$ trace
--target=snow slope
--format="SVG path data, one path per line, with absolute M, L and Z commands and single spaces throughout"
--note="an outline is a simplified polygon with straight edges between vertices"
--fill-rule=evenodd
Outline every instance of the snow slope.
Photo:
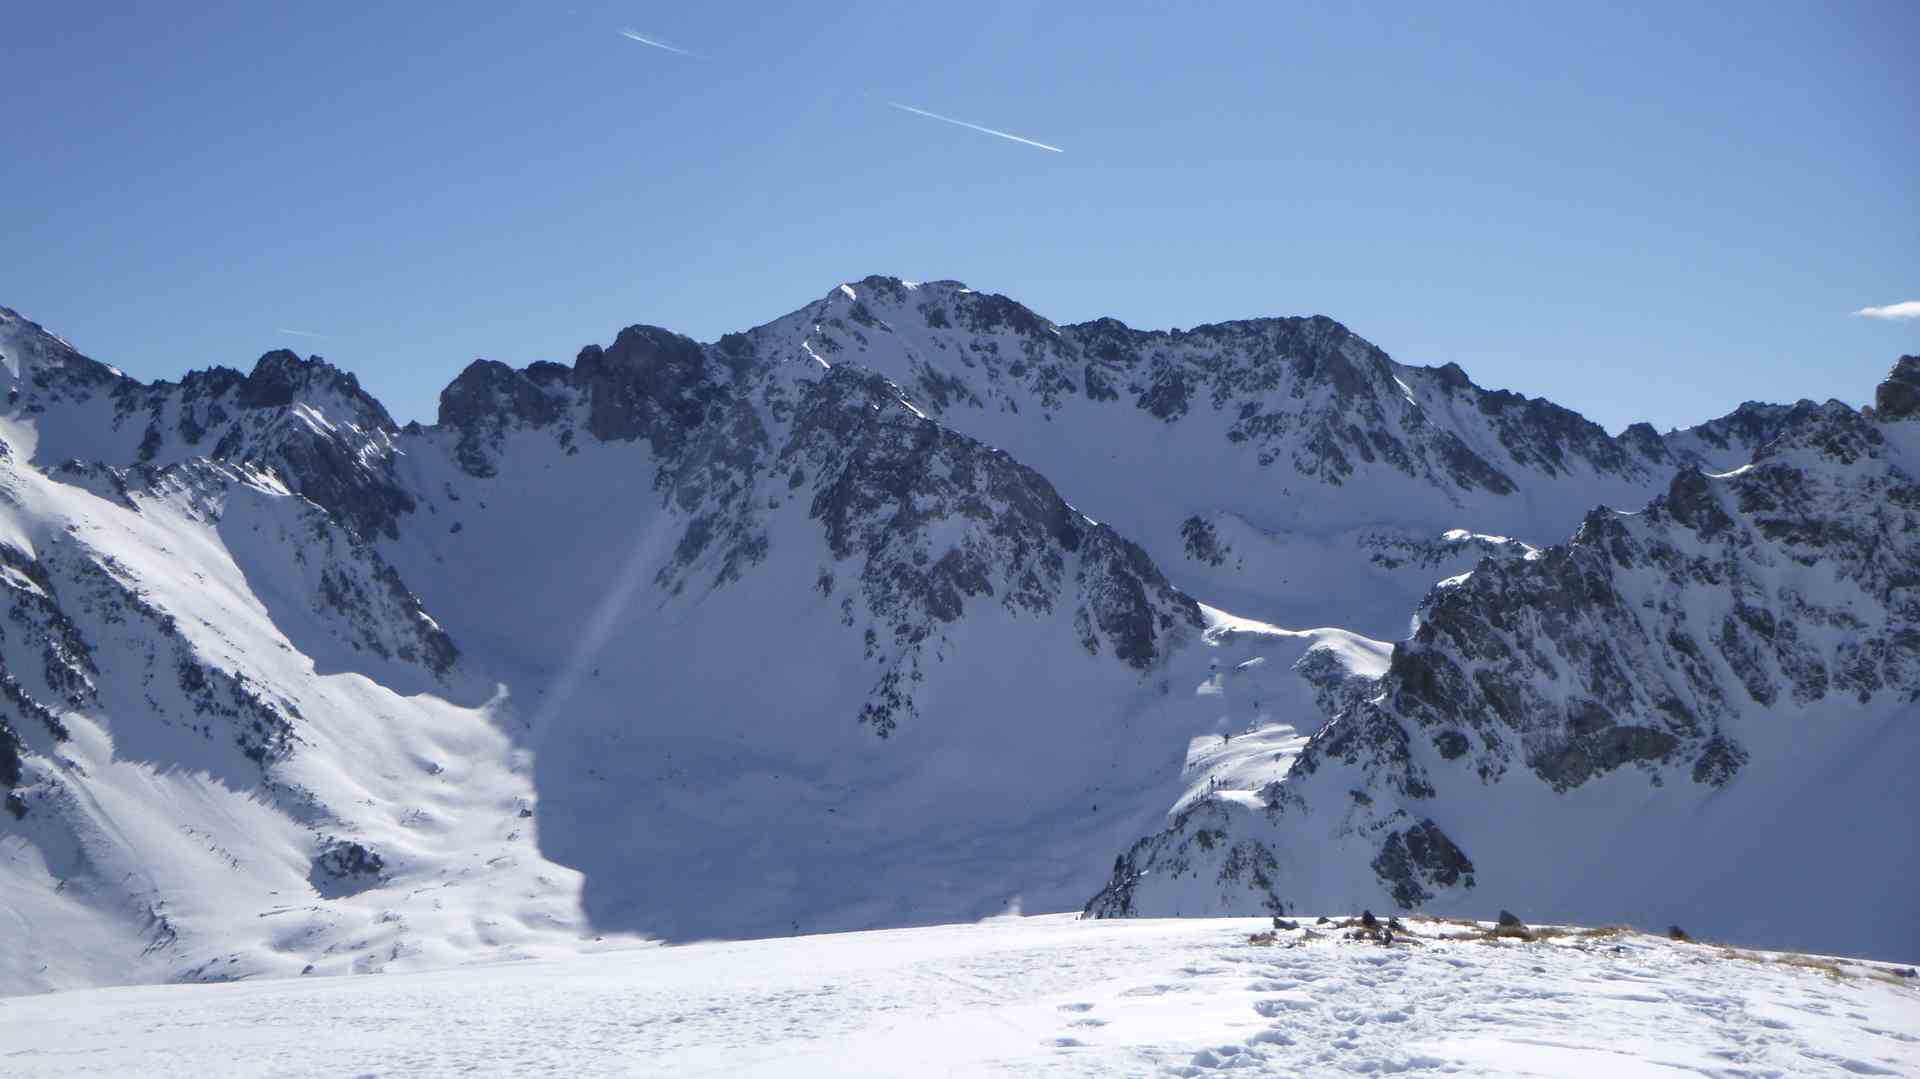
M 541 857 L 523 812 L 538 803 L 526 760 L 499 728 L 490 691 L 454 666 L 438 677 L 417 657 L 444 643 L 422 613 L 387 593 L 376 555 L 270 479 L 204 463 L 169 470 L 111 500 L 1 460 L 9 621 L 1 652 L 11 709 L 0 730 L 22 748 L 0 846 L 0 985 L 12 991 L 163 978 L 208 979 L 436 964 L 475 957 L 544 954 L 542 941 L 566 947 L 588 935 L 578 907 L 579 874 Z M 328 872 L 358 848 L 376 852 L 383 864 L 362 874 Z M 359 619 L 329 606 L 329 594 L 366 605 Z
M 540 855 L 530 817 L 538 801 L 527 757 L 500 727 L 497 685 L 476 674 L 374 549 L 330 513 L 289 491 L 276 468 L 259 462 L 184 456 L 166 465 L 32 464 L 30 448 L 102 435 L 104 428 L 50 424 L 48 414 L 99 405 L 31 366 L 11 387 L 17 410 L 0 421 L 0 689 L 7 703 L 0 711 L 0 993 L 163 979 L 203 980 L 424 967 L 471 959 L 556 954 L 594 945 L 579 906 L 580 874 Z
M 1292 668 L 1323 636 L 1255 626 L 1225 650 L 1209 643 L 1208 614 L 1168 585 L 1134 546 L 1071 508 L 1043 477 L 1004 454 L 932 423 L 877 376 L 804 358 L 733 369 L 665 332 L 635 330 L 584 356 L 569 374 L 473 367 L 450 389 L 445 424 L 405 435 L 399 473 L 436 527 L 414 519 L 381 547 L 457 640 L 491 659 L 534 754 L 543 852 L 586 873 L 585 907 L 593 923 L 680 939 L 849 929 L 977 918 L 1017 905 L 1054 910 L 1078 906 L 1102 874 L 1088 853 L 1157 826 L 1182 784 L 1181 751 L 1195 739 L 1251 727 L 1311 731 L 1323 712 Z M 1200 690 L 1221 650 L 1234 663 L 1271 656 L 1268 695 L 1229 707 Z M 725 418 L 692 425 L 650 402 L 689 400 Z M 676 384 L 605 388 L 595 380 L 673 369 Z M 611 414 L 604 400 L 643 392 L 640 406 Z M 1345 678 L 1338 658 L 1311 672 L 1320 680 Z
M 19 1078 L 100 1075 L 912 1075 L 1417 1075 L 1589 1077 L 1913 1075 L 1920 1067 L 1920 990 L 1882 965 L 1804 966 L 1629 933 L 1538 942 L 1450 940 L 1477 932 L 1429 922 L 1408 925 L 1416 942 L 1384 946 L 1282 931 L 1276 944 L 1250 943 L 1263 919 L 1085 922 L 1054 916 L 905 930 L 726 943 L 381 977 L 79 991 L 0 1002 L 0 1067 Z

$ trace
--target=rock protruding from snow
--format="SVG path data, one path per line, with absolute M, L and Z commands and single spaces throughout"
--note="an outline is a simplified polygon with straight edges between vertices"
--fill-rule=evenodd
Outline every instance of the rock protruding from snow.
M 702 423 L 706 408 L 723 390 L 703 347 L 684 336 L 653 326 L 632 326 L 620 331 L 611 347 L 589 346 L 578 355 L 574 370 L 575 381 L 586 391 L 589 407 L 587 429 L 602 441 L 648 439 L 657 455 L 670 456 L 678 450 L 681 433 Z
M 1883 420 L 1905 419 L 1920 416 L 1920 356 L 1901 356 L 1888 376 L 1876 389 L 1875 412 Z
M 393 471 L 395 425 L 384 407 L 362 389 L 354 376 L 316 357 L 304 359 L 285 349 L 262 354 L 249 375 L 221 367 L 187 373 L 180 381 L 143 384 L 81 354 L 67 343 L 7 309 L 0 308 L 0 361 L 12 375 L 4 414 L 29 431 L 33 463 L 48 470 L 75 459 L 85 465 L 163 467 L 203 456 L 273 469 L 290 489 L 325 508 L 362 535 L 394 535 L 398 518 L 414 509 L 414 497 L 395 482 Z
M 458 454 L 462 469 L 472 476 L 485 477 L 496 474 L 495 460 L 509 431 L 519 428 L 544 428 L 559 422 L 572 402 L 573 371 L 563 365 L 540 362 L 520 371 L 498 361 L 475 360 L 439 396 L 438 425 L 459 433 Z M 571 431 L 562 434 L 570 444 Z
M 941 624 L 958 620 L 968 597 L 997 601 L 1012 612 L 1051 613 L 1057 604 L 1071 604 L 1081 645 L 1091 654 L 1107 653 L 1143 671 L 1165 656 L 1168 638 L 1190 636 L 1203 625 L 1196 603 L 1173 588 L 1138 547 L 1073 510 L 1040 474 L 1005 455 L 926 419 L 901 401 L 897 389 L 875 375 L 844 365 L 829 372 L 803 400 L 781 459 L 791 475 L 813 475 L 812 515 L 821 521 L 836 559 L 857 559 L 869 608 L 893 622 L 896 642 L 916 646 Z M 940 549 L 928 533 L 967 527 L 968 541 Z M 891 719 L 874 719 L 877 730 L 891 730 Z M 1072 555 L 1078 555 L 1075 576 L 1066 577 Z

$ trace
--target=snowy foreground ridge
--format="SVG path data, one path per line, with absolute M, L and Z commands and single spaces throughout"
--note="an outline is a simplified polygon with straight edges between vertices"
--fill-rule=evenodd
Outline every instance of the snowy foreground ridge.
M 1920 990 L 1883 966 L 1751 953 L 1624 932 L 1567 930 L 1549 940 L 1487 939 L 1490 927 L 1409 920 L 1392 945 L 1357 941 L 1327 926 L 1269 933 L 1264 918 L 1088 922 L 1050 916 L 967 925 L 690 946 L 392 976 L 90 990 L 0 1002 L 0 1072 L 23 1079 L 63 1076 L 763 1075 L 768 1076 L 1175 1075 L 1644 1077 L 1801 1077 L 1920 1074 Z
M 1503 907 L 1539 923 L 1684 925 L 1707 940 L 1892 960 L 1920 958 L 1920 821 L 1909 794 L 1920 730 L 1920 357 L 1900 358 L 1867 411 L 1841 402 L 1750 405 L 1687 430 L 1607 432 L 1561 406 L 1475 385 L 1460 368 L 1405 365 L 1329 318 L 1265 318 L 1159 333 L 1104 320 L 1068 326 L 960 284 L 875 277 L 838 286 L 788 316 L 710 344 L 636 325 L 562 363 L 474 361 L 443 391 L 436 423 L 399 425 L 345 370 L 288 352 L 142 384 L 6 308 L 0 317 L 0 996 L 158 982 L 260 982 L 389 974 L 687 943 L 962 924 L 1016 910 L 1121 919 L 1347 910 L 1475 916 Z M 1061 939 L 1122 941 L 1128 930 L 1086 926 Z

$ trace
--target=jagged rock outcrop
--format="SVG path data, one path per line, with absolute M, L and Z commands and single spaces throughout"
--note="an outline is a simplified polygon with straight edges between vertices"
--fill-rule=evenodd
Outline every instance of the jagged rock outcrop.
M 8 309 L 0 308 L 0 359 L 13 374 L 8 403 L 17 414 L 36 418 L 41 432 L 35 447 L 35 464 L 52 468 L 75 458 L 84 464 L 162 467 L 202 456 L 274 470 L 289 488 L 320 505 L 362 535 L 393 535 L 399 516 L 414 510 L 414 498 L 394 479 L 393 440 L 398 432 L 387 410 L 360 387 L 356 378 L 316 357 L 304 359 L 285 349 L 262 354 L 249 375 L 223 367 L 191 372 L 179 382 L 142 383 L 78 353 L 72 346 Z
M 319 894 L 329 897 L 352 895 L 369 890 L 381 882 L 386 860 L 360 842 L 331 837 L 322 843 L 320 852 L 313 858 L 309 880 Z
M 1795 769 L 1814 768 L 1825 748 L 1911 746 L 1920 679 L 1920 442 L 1879 409 L 1872 419 L 1836 402 L 1803 411 L 1762 446 L 1749 467 L 1721 476 L 1684 469 L 1643 512 L 1593 511 L 1570 542 L 1480 567 L 1434 588 L 1379 683 L 1337 713 L 1253 802 L 1226 793 L 1194 806 L 1120 857 L 1108 886 L 1086 907 L 1092 916 L 1305 909 L 1381 892 L 1401 906 L 1459 907 L 1490 870 L 1546 905 L 1580 903 L 1551 883 L 1594 856 L 1574 841 L 1582 792 L 1605 785 L 1607 802 L 1660 805 L 1640 826 L 1664 849 L 1657 820 L 1687 821 L 1707 805 L 1794 802 Z M 1670 866 L 1665 852 L 1644 861 L 1673 873 L 1659 888 L 1720 896 L 1714 873 L 1734 874 L 1713 854 Z M 1542 832 L 1565 829 L 1565 850 L 1495 840 L 1492 818 L 1524 812 Z M 1812 751 L 1792 733 L 1800 724 L 1820 725 L 1830 746 Z M 1846 794 L 1835 804 L 1796 812 L 1845 815 Z M 1621 880 L 1641 880 L 1641 866 L 1611 866 Z M 1254 878 L 1246 865 L 1275 867 Z
M 455 436 L 453 451 L 463 473 L 474 479 L 493 479 L 505 440 L 515 431 L 537 432 L 570 455 L 584 438 L 604 443 L 644 442 L 655 493 L 679 537 L 652 577 L 667 595 L 731 586 L 765 560 L 776 541 L 773 510 L 803 505 L 832 558 L 816 570 L 821 593 L 841 603 L 841 624 L 860 628 L 862 652 L 880 668 L 859 720 L 884 738 L 916 710 L 913 690 L 952 625 L 977 604 L 993 604 L 1014 615 L 1070 614 L 1078 643 L 1091 655 L 1105 654 L 1144 671 L 1202 627 L 1197 605 L 1171 586 L 1141 549 L 1072 509 L 1044 477 L 1002 453 L 932 421 L 885 378 L 851 365 L 797 364 L 758 354 L 749 338 L 734 338 L 709 348 L 655 327 L 629 327 L 609 347 L 586 347 L 571 371 L 548 364 L 521 371 L 483 361 L 470 365 L 441 397 L 441 428 Z
M 572 371 L 561 364 L 537 363 L 522 372 L 497 361 L 475 360 L 440 394 L 438 425 L 459 432 L 458 454 L 462 467 L 471 475 L 484 477 L 494 474 L 493 458 L 500 452 L 507 433 L 516 427 L 545 428 L 559 420 L 571 400 Z
M 1809 422 L 1820 410 L 1842 404 L 1831 399 L 1824 404 L 1804 399 L 1789 405 L 1746 401 L 1728 415 L 1684 429 L 1673 430 L 1663 435 L 1653 435 L 1651 426 L 1639 423 L 1621 436 L 1647 448 L 1644 454 L 1651 460 L 1669 463 L 1675 467 L 1689 467 L 1708 472 L 1726 471 L 1745 463 L 1761 448 L 1785 432 Z
M 1920 356 L 1902 356 L 1887 378 L 1876 388 L 1874 412 L 1883 420 L 1907 419 L 1920 415 Z
M 904 662 L 917 666 L 918 646 L 963 614 L 969 597 L 996 602 L 1010 611 L 1051 612 L 1058 605 L 1071 605 L 1080 642 L 1093 656 L 1106 652 L 1138 669 L 1147 669 L 1166 653 L 1163 637 L 1202 627 L 1195 602 L 1171 587 L 1139 548 L 1075 512 L 1038 473 L 987 447 L 927 420 L 902 401 L 896 388 L 877 376 L 842 367 L 813 384 L 796 411 L 792 435 L 779 460 L 789 476 L 813 476 L 810 514 L 821 522 L 835 559 L 862 561 L 858 576 L 868 609 L 893 622 L 892 635 Z M 972 533 L 966 541 L 940 550 L 928 533 L 959 525 Z M 884 733 L 893 726 L 886 707 L 862 715 Z M 1070 582 L 1066 556 L 1078 554 L 1078 568 Z M 898 665 L 888 675 L 889 686 L 898 686 Z
M 1242 446 L 1261 469 L 1279 468 L 1338 488 L 1364 469 L 1390 471 L 1455 492 L 1515 493 L 1510 467 L 1563 475 L 1575 458 L 1601 473 L 1637 476 L 1643 468 L 1597 426 L 1550 402 L 1476 388 L 1456 365 L 1435 369 L 1406 368 L 1329 317 L 1269 318 L 1205 325 L 1184 331 L 1138 331 L 1112 319 L 1058 326 L 1004 296 L 975 292 L 951 281 L 912 286 L 896 279 L 871 277 L 835 292 L 803 313 L 813 324 L 809 346 L 874 366 L 900 381 L 930 413 L 968 431 L 967 409 L 1018 412 L 1029 406 L 1051 417 L 1073 411 L 1075 399 L 1131 407 L 1168 425 L 1207 413 L 1220 417 L 1214 436 Z M 1472 447 L 1447 414 L 1461 406 L 1481 417 L 1472 434 L 1486 433 L 1505 451 L 1496 458 Z M 1412 399 L 1409 374 L 1435 395 L 1430 405 Z
M 610 347 L 588 346 L 576 359 L 573 375 L 576 384 L 584 389 L 588 401 L 587 430 L 604 441 L 647 439 L 657 456 L 670 457 L 678 450 L 681 433 L 701 425 L 708 406 L 724 392 L 716 377 L 718 365 L 710 365 L 706 350 L 690 339 L 655 326 L 633 326 L 622 330 Z
M 787 317 L 722 342 L 719 351 L 742 364 L 784 359 L 863 366 L 889 378 L 916 407 L 947 427 L 1006 450 L 1068 490 L 1078 509 L 1128 535 L 1181 586 L 1247 614 L 1288 625 L 1342 624 L 1377 635 L 1395 634 L 1432 579 L 1471 568 L 1475 554 L 1455 544 L 1439 566 L 1362 547 L 1428 546 L 1460 529 L 1538 546 L 1566 536 L 1594 501 L 1634 506 L 1659 493 L 1679 466 L 1730 469 L 1804 407 L 1751 406 L 1715 425 L 1660 435 L 1642 424 L 1616 438 L 1563 406 L 1476 386 L 1457 365 L 1429 368 L 1404 365 L 1330 318 L 1258 318 L 1172 331 L 1139 331 L 1112 319 L 1059 325 L 1009 299 L 949 281 L 921 283 L 873 276 L 844 285 Z

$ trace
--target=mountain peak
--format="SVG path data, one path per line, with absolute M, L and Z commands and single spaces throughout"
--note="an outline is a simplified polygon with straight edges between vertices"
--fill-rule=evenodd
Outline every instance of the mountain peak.
M 118 369 L 91 359 L 80 352 L 69 342 L 8 307 L 0 306 L 0 367 L 19 379 L 39 381 L 49 374 L 59 371 L 82 386 L 99 387 L 117 382 L 127 377 Z
M 335 366 L 316 355 L 303 359 L 290 349 L 275 349 L 262 354 L 240 388 L 235 401 L 243 407 L 256 408 L 287 407 L 302 397 L 335 395 L 343 400 L 353 418 L 368 426 L 391 432 L 397 429 L 383 405 L 363 390 L 354 375 Z
M 1875 397 L 1875 414 L 1883 420 L 1912 418 L 1920 415 L 1920 356 L 1903 355 L 1896 362 L 1886 379 L 1877 386 Z

